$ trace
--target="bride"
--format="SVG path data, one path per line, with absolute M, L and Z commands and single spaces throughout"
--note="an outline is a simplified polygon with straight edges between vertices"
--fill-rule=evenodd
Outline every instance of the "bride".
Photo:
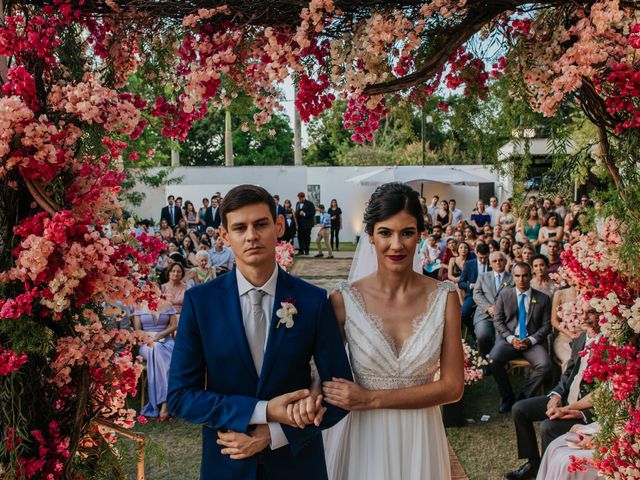
M 350 283 L 342 282 L 330 296 L 342 334 L 348 346 L 355 382 L 337 378 L 322 384 L 322 394 L 326 403 L 352 411 L 345 420 L 325 433 L 325 449 L 329 480 L 445 480 L 450 478 L 448 447 L 439 406 L 460 400 L 464 389 L 463 355 L 460 337 L 460 304 L 453 284 L 437 281 L 414 271 L 414 257 L 420 234 L 425 228 L 418 194 L 407 185 L 391 183 L 380 186 L 372 195 L 364 216 L 368 238 L 377 260 L 377 271 Z M 300 425 L 314 422 L 318 397 L 313 401 L 302 400 L 291 408 L 291 414 Z

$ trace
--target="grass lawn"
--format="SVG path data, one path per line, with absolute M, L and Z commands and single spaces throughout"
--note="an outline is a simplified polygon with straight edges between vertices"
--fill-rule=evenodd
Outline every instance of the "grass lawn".
M 501 415 L 497 412 L 498 396 L 493 378 L 489 378 L 467 388 L 463 401 L 465 418 L 471 418 L 476 422 L 464 427 L 447 429 L 447 435 L 464 469 L 471 480 L 497 480 L 503 478 L 504 473 L 518 467 L 523 462 L 517 459 L 514 427 L 510 415 Z M 150 420 L 146 425 L 138 425 L 135 430 L 147 434 L 153 445 L 148 450 L 146 461 L 146 476 L 151 479 L 174 480 L 189 480 L 199 478 L 199 467 L 201 452 L 201 442 L 200 427 L 177 421 L 170 423 Z M 131 478 L 135 478 L 135 459 L 133 453 L 133 444 L 122 440 L 122 447 L 127 453 L 124 457 Z M 489 422 L 480 422 L 481 415 L 491 415 Z M 161 454 L 153 453 L 159 448 L 163 450 Z

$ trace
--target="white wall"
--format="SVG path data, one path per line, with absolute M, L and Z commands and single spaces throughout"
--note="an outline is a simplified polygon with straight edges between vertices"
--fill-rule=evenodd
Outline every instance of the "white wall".
M 191 200 L 198 209 L 204 196 L 209 198 L 218 190 L 224 195 L 234 186 L 245 183 L 259 184 L 273 194 L 279 194 L 282 203 L 286 199 L 290 199 L 295 205 L 297 192 L 307 190 L 307 185 L 320 185 L 321 201 L 328 209 L 331 199 L 335 198 L 343 211 L 343 230 L 340 241 L 353 241 L 362 231 L 362 218 L 365 205 L 375 188 L 345 181 L 353 177 L 378 170 L 383 167 L 323 167 L 259 166 L 254 167 L 179 167 L 174 170 L 171 177 L 183 177 L 179 184 L 154 189 L 144 186 L 139 189 L 147 194 L 142 206 L 131 209 L 139 216 L 158 220 L 161 208 L 166 205 L 166 195 L 182 196 L 184 200 Z M 429 183 L 412 182 L 411 186 L 426 197 L 429 202 L 432 195 L 436 194 L 443 198 L 455 198 L 459 206 L 467 216 L 473 208 L 478 197 L 478 188 L 474 187 Z M 498 183 L 498 176 L 487 168 L 480 166 L 460 166 L 456 167 L 486 178 L 488 182 L 496 182 L 496 192 L 501 193 Z

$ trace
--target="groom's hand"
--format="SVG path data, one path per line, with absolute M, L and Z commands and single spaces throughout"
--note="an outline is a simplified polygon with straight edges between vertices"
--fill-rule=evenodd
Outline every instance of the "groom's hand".
M 309 396 L 310 393 L 308 389 L 297 390 L 274 398 L 268 401 L 267 408 L 267 421 L 289 425 L 296 428 L 298 426 L 295 421 L 290 420 L 287 413 L 287 406 Z
M 263 450 L 270 444 L 271 438 L 269 427 L 265 424 L 260 424 L 248 435 L 241 433 L 231 431 L 227 432 L 218 432 L 218 437 L 217 444 L 223 446 L 221 453 L 228 456 L 234 460 L 239 460 L 248 458 L 258 453 Z

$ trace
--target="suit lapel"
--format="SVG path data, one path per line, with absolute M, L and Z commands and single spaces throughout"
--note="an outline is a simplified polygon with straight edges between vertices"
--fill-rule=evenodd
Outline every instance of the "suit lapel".
M 244 327 L 236 278 L 236 267 L 232 271 L 224 275 L 222 286 L 227 291 L 227 297 L 221 300 L 219 304 L 223 312 L 223 317 L 228 323 L 233 338 L 237 345 L 240 356 L 255 382 L 259 379 L 253 361 L 246 336 Z
M 279 349 L 286 334 L 287 328 L 283 325 L 277 328 L 276 327 L 280 319 L 276 316 L 276 311 L 281 308 L 281 303 L 286 299 L 293 298 L 293 293 L 290 276 L 279 268 L 274 304 L 269 327 L 269 333 L 262 369 L 259 380 L 258 389 L 258 394 L 266 382 L 275 362 Z

